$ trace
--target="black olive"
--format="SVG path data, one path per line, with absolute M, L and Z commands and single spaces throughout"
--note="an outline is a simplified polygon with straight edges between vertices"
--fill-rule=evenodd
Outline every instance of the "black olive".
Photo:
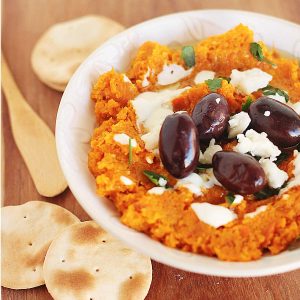
M 194 171 L 197 165 L 199 157 L 199 145 L 197 129 L 191 117 L 187 113 L 183 112 L 184 113 L 176 113 L 166 117 L 161 128 L 159 142 L 159 149 L 161 161 L 168 172 L 177 178 L 182 178 L 187 176 Z
M 249 115 L 251 119 L 250 127 L 259 132 L 265 132 L 270 140 L 276 145 L 281 148 L 287 148 L 292 147 L 296 145 L 300 142 L 300 117 L 293 109 L 286 105 L 276 100 L 266 97 L 261 97 L 251 104 L 249 110 Z
M 228 121 L 230 117 L 229 108 L 228 104 L 225 98 L 221 95 L 217 93 L 211 93 L 202 98 L 196 105 L 192 113 L 192 117 L 197 127 L 200 141 L 210 141 L 212 138 L 219 139 L 228 128 Z
M 212 162 L 213 167 L 213 171 L 216 178 L 226 189 L 235 193 L 242 194 L 252 194 L 257 192 L 264 188 L 267 182 L 266 177 L 264 171 L 259 163 L 256 159 L 249 155 L 245 154 L 241 154 L 237 152 L 231 151 L 219 151 L 214 154 Z

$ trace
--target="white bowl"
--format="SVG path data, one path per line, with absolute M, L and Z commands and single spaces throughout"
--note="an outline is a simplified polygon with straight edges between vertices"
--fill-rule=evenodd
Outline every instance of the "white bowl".
M 145 41 L 152 40 L 164 44 L 176 45 L 198 40 L 227 31 L 240 23 L 247 25 L 255 32 L 255 39 L 263 40 L 266 44 L 300 57 L 300 26 L 284 20 L 264 15 L 242 11 L 226 10 L 200 10 L 169 15 L 150 20 L 130 28 L 107 41 L 87 58 L 78 69 L 70 81 L 63 95 L 57 116 L 56 131 L 56 139 L 59 158 L 62 168 L 71 190 L 78 201 L 87 213 L 106 230 L 135 249 L 162 263 L 184 270 L 202 274 L 231 277 L 264 276 L 289 271 L 300 267 L 300 249 L 284 252 L 275 256 L 264 256 L 260 260 L 245 263 L 231 262 L 224 262 L 212 257 L 183 252 L 163 245 L 144 234 L 133 230 L 120 223 L 116 209 L 107 199 L 99 197 L 96 193 L 95 182 L 87 167 L 87 157 L 89 149 L 89 143 L 95 124 L 93 109 L 93 104 L 90 99 L 91 88 L 98 76 L 114 67 L 117 71 L 126 71 L 137 48 Z

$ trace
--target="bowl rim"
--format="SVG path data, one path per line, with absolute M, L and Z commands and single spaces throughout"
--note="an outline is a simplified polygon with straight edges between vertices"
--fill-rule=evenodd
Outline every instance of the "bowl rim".
M 300 26 L 296 23 L 272 16 L 259 13 L 242 10 L 226 9 L 201 9 L 199 10 L 191 10 L 164 15 L 147 20 L 130 27 L 114 36 L 101 45 L 84 60 L 73 75 L 67 86 L 62 96 L 57 115 L 55 131 L 56 143 L 58 157 L 63 173 L 76 200 L 89 216 L 106 230 L 132 248 L 144 254 L 149 256 L 156 261 L 165 264 L 174 268 L 178 268 L 185 271 L 206 275 L 226 277 L 253 277 L 268 276 L 294 270 L 300 268 L 300 259 L 280 264 L 263 269 L 247 268 L 246 270 L 240 269 L 236 269 L 228 271 L 226 268 L 222 269 L 222 265 L 228 264 L 233 265 L 239 265 L 250 264 L 258 261 L 242 262 L 227 262 L 204 255 L 193 253 L 192 254 L 196 256 L 201 256 L 207 259 L 217 259 L 220 265 L 218 268 L 206 269 L 199 269 L 199 267 L 194 267 L 178 260 L 175 264 L 172 257 L 158 255 L 141 244 L 133 242 L 117 233 L 118 230 L 113 230 L 101 220 L 95 211 L 88 206 L 76 186 L 72 182 L 71 175 L 66 164 L 64 162 L 62 151 L 63 141 L 60 140 L 60 135 L 58 133 L 60 129 L 60 112 L 66 98 L 67 98 L 73 77 L 78 73 L 79 73 L 83 65 L 101 48 L 116 40 L 134 30 L 138 27 L 146 26 L 151 23 L 156 22 L 162 19 L 205 13 L 220 13 L 225 12 L 235 14 L 243 14 L 254 17 L 263 18 L 267 18 L 272 21 L 284 23 L 290 26 L 295 26 L 300 30 Z M 154 240 L 153 241 L 173 251 L 182 253 L 183 251 L 171 248 L 168 247 Z M 136 232 L 141 235 L 147 235 L 140 232 Z M 105 197 L 96 196 L 100 199 Z M 273 257 L 277 257 L 281 254 L 278 254 Z M 300 252 L 300 248 L 296 252 Z M 265 258 L 262 256 L 261 260 Z

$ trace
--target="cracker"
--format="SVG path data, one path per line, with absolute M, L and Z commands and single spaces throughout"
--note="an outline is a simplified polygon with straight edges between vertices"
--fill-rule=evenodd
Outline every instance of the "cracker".
M 41 201 L 31 201 L 24 204 L 16 206 L 9 206 L 1 208 L 1 212 L 2 224 L 1 228 L 2 242 L 2 253 L 1 257 L 2 271 L 2 286 L 14 289 L 23 289 L 35 287 L 44 284 L 43 273 L 43 264 L 45 256 L 50 244 L 54 238 L 59 233 L 66 227 L 79 221 L 79 219 L 70 212 L 60 206 Z
M 57 24 L 51 27 L 40 37 L 33 50 L 31 58 L 32 68 L 41 81 L 52 88 L 59 91 L 63 91 L 74 72 L 84 59 L 94 50 L 110 37 L 125 29 L 122 25 L 110 19 L 101 16 L 91 15 L 86 16 Z
M 104 231 L 93 221 L 88 221 L 72 225 L 62 232 L 62 234 L 53 241 L 46 255 L 44 266 L 44 276 L 47 289 L 54 299 L 59 300 L 75 300 L 79 299 L 96 300 L 109 300 L 120 299 L 118 300 L 144 299 L 148 292 L 151 283 L 152 275 L 152 268 L 150 258 L 143 256 L 128 248 L 109 234 Z

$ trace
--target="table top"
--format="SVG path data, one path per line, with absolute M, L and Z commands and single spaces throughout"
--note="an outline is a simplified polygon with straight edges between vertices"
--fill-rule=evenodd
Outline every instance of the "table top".
M 150 18 L 169 13 L 187 10 L 213 8 L 240 9 L 264 13 L 300 23 L 300 0 L 271 0 L 267 1 L 253 0 L 163 0 L 28 0 L 3 0 L 3 18 L 2 47 L 8 63 L 19 87 L 28 102 L 54 132 L 56 114 L 61 94 L 47 87 L 37 79 L 30 66 L 30 57 L 32 49 L 39 36 L 50 26 L 55 23 L 87 14 L 100 14 L 116 20 L 128 27 Z M 215 277 L 193 274 L 172 268 L 153 261 L 153 280 L 147 299 L 217 299 L 221 298 L 225 299 L 299 299 L 300 289 L 300 270 L 268 277 L 239 279 Z M 3 205 L 14 205 L 24 203 L 30 200 L 42 200 L 58 204 L 70 210 L 83 221 L 90 219 L 77 202 L 69 189 L 55 198 L 44 198 L 37 193 L 32 180 L 15 144 L 12 135 L 6 102 L 2 101 L 3 156 L 5 162 L 2 166 L 4 178 L 4 194 Z M 37 288 L 26 290 L 13 290 L 2 288 L 2 299 L 41 299 L 46 300 L 51 298 L 44 285 Z

